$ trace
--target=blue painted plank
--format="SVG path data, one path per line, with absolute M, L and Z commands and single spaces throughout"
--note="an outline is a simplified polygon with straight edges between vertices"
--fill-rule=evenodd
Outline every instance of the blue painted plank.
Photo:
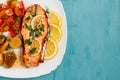
M 61 65 L 54 71 L 50 74 L 41 77 L 29 79 L 26 80 L 120 80 L 120 34 L 120 0 L 62 0 L 62 2 L 64 6 L 67 18 L 68 24 L 68 39 L 66 53 L 63 60 Z M 0 80 L 8 80 L 8 78 L 1 78 L 0 76 Z

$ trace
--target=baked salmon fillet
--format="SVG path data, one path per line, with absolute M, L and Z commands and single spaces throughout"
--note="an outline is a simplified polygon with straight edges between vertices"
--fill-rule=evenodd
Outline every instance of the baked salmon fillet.
M 36 4 L 35 4 L 31 6 L 27 9 L 27 10 L 24 16 L 21 30 L 21 34 L 23 39 L 23 52 L 22 56 L 23 62 L 24 63 L 26 67 L 34 67 L 39 65 L 40 62 L 41 64 L 44 60 L 43 57 L 44 57 L 43 53 L 43 49 L 46 38 L 48 34 L 48 19 L 47 15 L 45 11 L 40 5 Z M 33 46 L 34 43 L 34 48 Z

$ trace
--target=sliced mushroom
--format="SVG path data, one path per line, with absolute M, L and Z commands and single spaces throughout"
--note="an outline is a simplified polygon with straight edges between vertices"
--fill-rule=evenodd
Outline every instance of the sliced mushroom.
M 12 52 L 11 53 L 7 53 L 3 54 L 4 61 L 3 65 L 5 68 L 9 68 L 12 67 L 16 60 L 17 59 L 15 54 Z

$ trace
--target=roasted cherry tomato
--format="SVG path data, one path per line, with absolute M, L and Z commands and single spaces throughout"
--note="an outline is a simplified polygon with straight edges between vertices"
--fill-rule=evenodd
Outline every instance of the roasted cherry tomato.
M 5 20 L 4 18 L 4 23 L 9 23 L 7 24 L 13 25 L 15 23 L 14 18 L 15 17 L 11 16 L 7 18 Z
M 9 29 L 11 36 L 12 37 L 16 37 L 16 35 L 17 35 L 15 30 L 11 29 Z

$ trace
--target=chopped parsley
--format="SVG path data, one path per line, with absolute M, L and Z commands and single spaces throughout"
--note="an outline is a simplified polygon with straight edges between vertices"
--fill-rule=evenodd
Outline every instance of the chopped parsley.
M 6 37 L 4 35 L 0 35 L 0 39 L 5 39 Z
M 36 50 L 36 48 L 32 48 L 29 53 L 32 54 L 34 54 Z
M 46 13 L 49 13 L 49 8 L 46 8 Z
M 41 31 L 44 31 L 44 25 L 42 24 L 40 28 Z
M 32 14 L 33 17 L 37 16 L 35 15 L 37 14 Z
M 14 20 L 20 22 L 22 20 L 18 17 L 14 17 Z
M 34 35 L 34 31 L 31 31 L 29 35 L 32 36 Z
M 29 16 L 25 19 L 26 21 L 30 20 L 30 16 Z
M 25 44 L 31 45 L 32 43 L 33 42 L 29 39 L 26 39 L 25 42 Z
M 48 33 L 50 36 L 50 30 L 48 28 Z
M 38 28 L 37 27 L 32 31 L 37 32 L 38 30 Z
M 32 27 L 27 25 L 26 23 L 26 27 L 28 30 L 32 30 Z
M 15 56 L 16 56 L 14 52 L 13 51 L 9 53 L 10 55 Z
M 34 36 L 39 37 L 42 35 L 41 32 L 39 32 Z

